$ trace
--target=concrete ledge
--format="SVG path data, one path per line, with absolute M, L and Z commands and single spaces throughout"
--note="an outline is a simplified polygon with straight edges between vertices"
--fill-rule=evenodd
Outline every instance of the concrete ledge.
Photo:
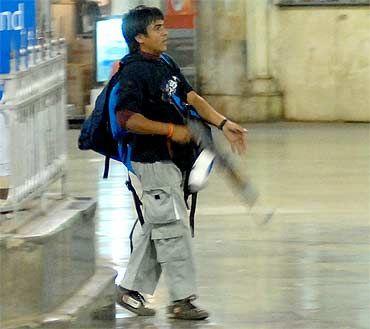
M 116 295 L 115 284 L 114 282 L 117 275 L 116 271 L 107 267 L 100 267 L 96 272 L 94 276 L 72 297 L 52 312 L 42 317 L 41 322 L 42 328 L 52 328 L 59 327 L 63 325 L 74 326 L 88 326 L 92 321 L 99 320 L 115 320 L 115 305 Z
M 15 234 L 6 234 L 0 235 L 0 298 L 1 302 L 0 315 L 0 321 L 5 322 L 16 320 L 21 317 L 37 317 L 54 309 L 74 294 L 95 272 L 95 234 L 94 215 L 96 207 L 96 202 L 90 198 L 78 198 L 62 202 L 46 216 L 42 216 L 30 221 L 18 229 Z
M 11 329 L 62 328 L 70 328 L 74 327 L 83 328 L 88 328 L 91 323 L 97 320 L 115 320 L 115 286 L 114 282 L 117 272 L 107 267 L 100 267 L 90 279 L 70 298 L 51 312 L 33 317 L 21 317 L 15 320 L 9 321 L 2 324 L 1 328 L 6 329 Z

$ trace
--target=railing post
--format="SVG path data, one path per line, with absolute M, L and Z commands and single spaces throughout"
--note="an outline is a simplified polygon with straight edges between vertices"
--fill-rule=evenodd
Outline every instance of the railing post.
M 65 73 L 66 53 L 65 44 L 63 40 L 53 41 L 54 52 L 47 51 L 47 55 L 34 65 L 22 70 L 0 75 L 0 79 L 3 90 L 0 101 L 0 213 L 12 211 L 16 212 L 27 201 L 36 197 L 41 197 L 50 184 L 59 179 L 61 180 L 61 195 L 65 197 L 65 170 L 66 152 L 65 143 L 66 135 L 65 110 Z M 33 50 L 27 53 L 29 63 L 32 62 Z

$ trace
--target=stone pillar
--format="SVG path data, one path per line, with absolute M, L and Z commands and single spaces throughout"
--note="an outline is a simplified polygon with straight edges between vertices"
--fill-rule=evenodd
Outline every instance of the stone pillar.
M 245 90 L 245 68 L 246 46 L 245 41 L 246 37 L 245 30 L 245 1 L 241 0 L 236 0 L 220 1 L 218 0 L 211 3 L 208 1 L 200 1 L 201 6 L 199 12 L 198 26 L 201 38 L 198 43 L 200 53 L 199 60 L 202 82 L 202 90 L 207 94 L 235 96 L 242 96 Z
M 219 112 L 236 121 L 243 121 L 242 104 L 245 100 L 246 84 L 246 36 L 245 25 L 246 11 L 246 0 L 211 1 L 201 0 L 198 2 L 197 33 L 197 65 L 199 74 L 198 79 L 200 87 L 199 91 Z
M 282 98 L 277 82 L 271 74 L 269 57 L 270 53 L 269 32 L 269 14 L 271 11 L 271 1 L 267 0 L 249 0 L 247 3 L 247 49 L 248 47 L 247 65 L 248 89 L 249 93 L 248 98 L 249 108 L 253 110 L 253 118 L 258 121 L 263 120 L 275 120 L 281 118 L 282 114 Z
M 274 80 L 270 75 L 269 68 L 269 43 L 268 20 L 269 0 L 229 0 L 225 1 L 217 0 L 213 1 L 199 0 L 197 26 L 198 67 L 200 87 L 200 93 L 219 111 L 229 118 L 239 122 L 275 120 L 281 117 L 281 96 Z

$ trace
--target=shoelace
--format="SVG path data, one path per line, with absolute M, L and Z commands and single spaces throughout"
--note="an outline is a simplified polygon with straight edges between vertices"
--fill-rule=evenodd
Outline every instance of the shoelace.
M 190 296 L 186 299 L 190 302 L 194 301 L 194 299 L 195 301 L 197 297 L 195 296 L 197 295 L 192 295 Z
M 134 298 L 135 296 L 137 300 L 138 299 L 143 305 L 147 302 L 146 301 L 143 295 L 142 296 L 139 292 L 133 291 L 132 290 L 131 294 Z
M 190 296 L 184 300 L 183 301 L 183 306 L 185 306 L 185 308 L 190 309 L 194 309 L 198 308 L 196 306 L 192 304 L 192 301 L 196 300 L 196 296 L 194 295 L 192 295 Z

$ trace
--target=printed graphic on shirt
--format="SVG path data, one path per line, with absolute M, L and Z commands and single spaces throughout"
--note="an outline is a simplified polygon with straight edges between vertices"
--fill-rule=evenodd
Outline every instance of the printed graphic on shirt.
M 167 102 L 169 102 L 172 96 L 178 96 L 178 92 L 177 94 L 179 83 L 180 83 L 180 79 L 175 76 L 173 76 L 163 84 L 162 91 L 162 99 Z

